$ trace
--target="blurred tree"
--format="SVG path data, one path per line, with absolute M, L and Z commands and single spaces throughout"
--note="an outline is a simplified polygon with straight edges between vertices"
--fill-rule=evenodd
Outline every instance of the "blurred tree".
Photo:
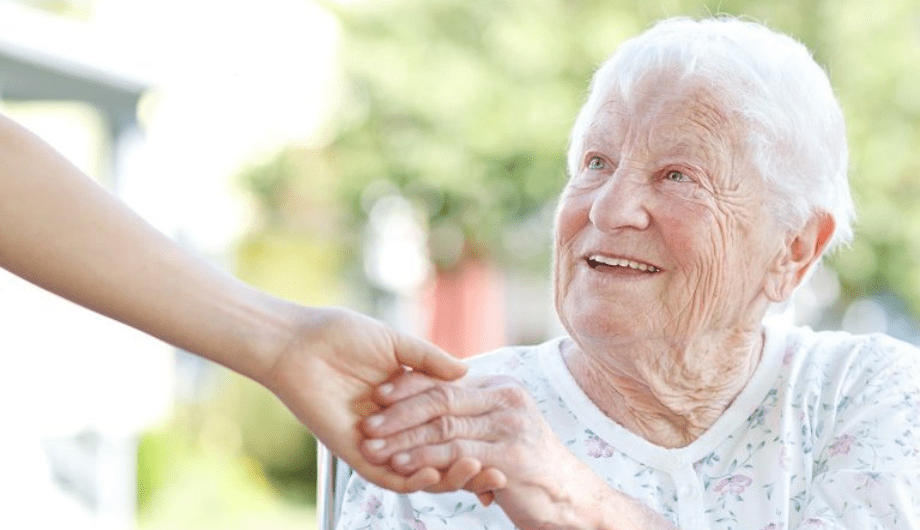
M 336 140 L 328 149 L 338 164 L 343 192 L 355 220 L 361 222 L 368 207 L 380 194 L 395 191 L 414 201 L 427 220 L 433 262 L 441 269 L 452 269 L 461 259 L 485 255 L 522 264 L 531 262 L 547 267 L 549 223 L 553 200 L 563 184 L 566 137 L 593 67 L 603 55 L 603 43 L 620 40 L 637 29 L 634 16 L 620 10 L 608 11 L 615 25 L 591 16 L 592 7 L 587 3 L 550 0 L 473 3 L 456 0 L 412 1 L 368 3 L 337 9 L 345 31 L 346 97 Z
M 822 15 L 821 37 L 832 82 L 837 90 L 848 120 L 852 160 L 851 178 L 859 215 L 856 239 L 851 250 L 835 257 L 833 263 L 842 280 L 845 295 L 849 300 L 890 290 L 909 303 L 915 316 L 920 314 L 920 207 L 920 162 L 916 155 L 920 141 L 920 7 L 915 0 L 894 0 L 877 5 L 865 5 L 858 1 L 825 2 L 820 11 Z
M 325 151 L 289 147 L 270 160 L 252 166 L 239 175 L 239 182 L 253 196 L 257 211 L 256 222 L 238 246 L 234 273 L 249 283 L 288 299 L 307 304 L 336 303 L 344 288 L 342 272 L 353 262 L 361 240 L 351 232 L 341 230 L 346 214 L 340 205 L 338 186 L 334 179 L 339 178 L 339 170 L 331 161 L 332 154 Z

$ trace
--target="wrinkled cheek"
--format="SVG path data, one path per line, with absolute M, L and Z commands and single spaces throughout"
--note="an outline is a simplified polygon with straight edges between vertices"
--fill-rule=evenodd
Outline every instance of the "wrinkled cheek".
M 682 213 L 684 222 L 674 222 L 669 226 L 673 229 L 664 231 L 669 251 L 678 261 L 676 269 L 683 274 L 673 283 L 670 304 L 674 326 L 683 335 L 691 335 L 697 331 L 713 327 L 716 313 L 727 304 L 732 304 L 727 276 L 726 263 L 729 247 L 730 227 L 725 218 L 707 209 L 683 209 Z M 688 223 L 687 218 L 694 221 Z
M 714 310 L 726 301 L 722 287 L 724 283 L 721 276 L 721 265 L 717 262 L 710 262 L 701 260 L 688 267 L 683 278 L 671 292 L 673 296 L 667 305 L 671 311 L 671 320 L 675 335 L 679 337 L 691 337 L 701 331 L 712 329 L 714 322 Z
M 684 343 L 684 338 L 693 335 L 695 330 L 699 329 L 701 320 L 698 292 L 698 280 L 691 280 L 685 276 L 682 281 L 676 282 L 666 292 L 665 299 L 660 302 L 666 313 L 665 327 L 667 334 L 672 337 L 679 343 Z

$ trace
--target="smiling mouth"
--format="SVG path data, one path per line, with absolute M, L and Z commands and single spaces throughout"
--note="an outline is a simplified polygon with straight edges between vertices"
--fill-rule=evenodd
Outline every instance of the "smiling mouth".
M 597 269 L 603 267 L 621 267 L 648 273 L 656 273 L 662 271 L 653 265 L 622 258 L 616 258 L 598 255 L 591 255 L 586 258 L 587 264 L 593 269 Z

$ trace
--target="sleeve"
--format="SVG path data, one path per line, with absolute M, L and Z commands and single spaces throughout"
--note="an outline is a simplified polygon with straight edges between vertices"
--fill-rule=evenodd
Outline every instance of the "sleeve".
M 848 358 L 848 366 L 839 386 L 829 393 L 834 398 L 824 400 L 818 413 L 824 416 L 825 432 L 816 448 L 810 497 L 799 529 L 824 528 L 859 530 L 884 529 L 920 529 L 920 359 L 916 348 L 888 339 L 875 338 Z

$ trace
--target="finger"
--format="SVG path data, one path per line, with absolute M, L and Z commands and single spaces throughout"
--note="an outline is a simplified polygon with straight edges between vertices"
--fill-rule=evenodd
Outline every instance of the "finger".
M 490 505 L 494 502 L 495 498 L 494 492 L 489 491 L 482 493 L 476 495 L 478 499 L 484 507 L 488 507 Z
M 464 363 L 435 346 L 427 342 L 411 336 L 393 331 L 394 348 L 398 362 L 420 372 L 445 380 L 455 380 L 466 374 L 467 367 Z
M 486 414 L 501 407 L 504 402 L 503 389 L 472 389 L 457 384 L 439 383 L 425 391 L 392 404 L 380 412 L 370 416 L 361 422 L 362 430 L 371 438 L 384 438 L 401 431 L 423 425 L 436 418 L 443 416 L 477 416 Z
M 442 482 L 442 474 L 437 470 L 430 467 L 425 467 L 412 474 L 406 481 L 406 489 L 411 492 L 426 490 L 441 482 Z
M 448 415 L 438 417 L 423 425 L 406 429 L 384 438 L 376 438 L 365 440 L 362 444 L 362 452 L 367 459 L 376 464 L 382 464 L 389 460 L 392 455 L 420 446 L 441 444 L 457 439 L 493 441 L 502 429 L 496 429 L 496 421 L 493 414 L 483 414 L 472 416 L 458 416 Z
M 407 398 L 424 392 L 444 382 L 440 380 L 419 372 L 411 371 L 407 371 L 402 374 L 386 382 L 375 389 L 374 396 L 376 401 L 382 405 L 389 405 Z
M 448 443 L 420 447 L 397 453 L 390 460 L 390 464 L 396 472 L 405 475 L 409 475 L 425 467 L 431 467 L 437 469 L 448 469 L 452 463 L 463 458 L 472 458 L 482 461 L 477 455 L 486 454 L 487 448 L 486 443 L 472 440 L 455 440 Z
M 507 478 L 503 472 L 492 466 L 481 471 L 471 479 L 464 485 L 464 489 L 477 494 L 481 494 L 504 488 L 507 484 Z
M 441 380 L 416 371 L 405 371 L 377 387 L 374 393 L 375 401 L 382 405 L 389 405 L 430 390 L 439 385 L 445 383 Z M 455 384 L 472 389 L 494 389 L 504 385 L 507 378 L 500 376 L 467 377 L 460 381 L 455 382 Z
M 425 489 L 430 493 L 440 493 L 454 491 L 463 489 L 465 485 L 475 478 L 480 472 L 482 468 L 481 464 L 478 460 L 470 458 L 461 458 L 452 464 L 448 470 L 442 476 L 442 480 L 437 484 Z
M 397 473 L 388 466 L 375 466 L 361 465 L 354 469 L 361 476 L 368 481 L 386 489 L 399 493 L 409 493 L 421 491 L 434 485 L 441 481 L 441 474 L 434 468 L 421 468 L 410 474 L 404 475 Z

